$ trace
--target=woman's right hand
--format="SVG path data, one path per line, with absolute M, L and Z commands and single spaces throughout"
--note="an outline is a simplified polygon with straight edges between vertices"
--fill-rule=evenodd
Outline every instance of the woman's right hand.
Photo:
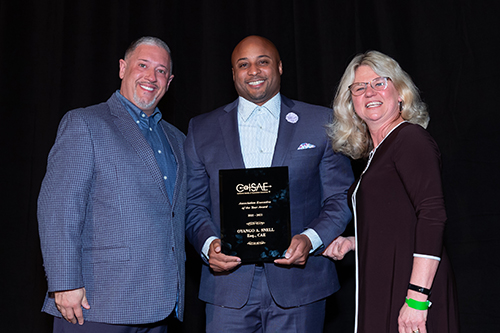
M 339 236 L 323 251 L 322 255 L 330 258 L 334 260 L 341 260 L 344 258 L 345 254 L 352 250 L 355 250 L 356 241 L 355 243 L 355 237 L 351 236 L 349 237 L 345 237 Z

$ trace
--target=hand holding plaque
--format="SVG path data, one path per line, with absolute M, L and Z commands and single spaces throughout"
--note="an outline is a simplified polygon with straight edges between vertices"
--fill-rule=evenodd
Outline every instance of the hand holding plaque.
M 272 167 L 269 168 L 219 170 L 221 226 L 222 253 L 228 255 L 241 257 L 242 263 L 272 262 L 276 259 L 283 258 L 284 254 L 290 243 L 290 219 L 288 167 Z

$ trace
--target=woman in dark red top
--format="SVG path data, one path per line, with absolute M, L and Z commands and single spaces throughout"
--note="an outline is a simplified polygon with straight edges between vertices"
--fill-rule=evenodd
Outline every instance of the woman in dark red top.
M 420 99 L 418 91 L 408 74 L 403 71 L 395 60 L 379 52 L 371 51 L 354 57 L 344 73 L 334 101 L 334 121 L 328 128 L 334 150 L 345 154 L 353 159 L 368 158 L 367 166 L 357 182 L 353 184 L 350 191 L 354 215 L 355 237 L 338 237 L 322 254 L 338 261 L 350 250 L 356 250 L 356 332 L 444 333 L 449 332 L 458 332 L 458 324 L 455 292 L 451 268 L 442 242 L 446 219 L 446 215 L 441 185 L 440 152 L 435 142 L 425 129 L 429 120 L 426 106 Z

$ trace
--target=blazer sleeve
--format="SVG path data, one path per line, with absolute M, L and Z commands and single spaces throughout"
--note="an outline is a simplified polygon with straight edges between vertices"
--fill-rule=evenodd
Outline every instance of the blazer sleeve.
M 339 153 L 333 151 L 329 142 L 326 143 L 319 169 L 322 193 L 322 208 L 317 218 L 313 219 L 310 223 L 308 227 L 314 229 L 322 240 L 324 246 L 328 245 L 337 237 L 342 234 L 352 217 L 351 211 L 348 206 L 347 195 L 348 190 L 354 180 L 353 174 L 350 161 L 347 157 Z
M 190 242 L 200 254 L 205 241 L 211 236 L 219 238 L 219 234 L 215 228 L 212 220 L 211 213 L 210 182 L 209 176 L 203 162 L 198 154 L 196 147 L 196 137 L 197 132 L 194 123 L 195 119 L 192 119 L 189 124 L 188 134 L 185 143 L 185 151 L 187 170 L 187 190 L 186 225 L 186 236 Z
M 76 111 L 70 111 L 63 118 L 59 126 L 56 141 L 49 155 L 46 175 L 43 180 L 38 200 L 38 217 L 41 246 L 48 283 L 48 292 L 75 289 L 83 286 L 81 259 L 82 248 L 81 235 L 85 220 L 87 200 L 90 192 L 93 175 L 93 165 L 94 155 L 91 136 L 86 123 L 80 113 Z

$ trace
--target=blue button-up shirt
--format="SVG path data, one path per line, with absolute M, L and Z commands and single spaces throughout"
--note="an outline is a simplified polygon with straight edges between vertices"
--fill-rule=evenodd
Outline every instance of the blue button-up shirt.
M 116 94 L 122 103 L 134 120 L 142 133 L 154 152 L 155 157 L 163 177 L 169 199 L 172 203 L 174 188 L 176 179 L 177 163 L 173 152 L 160 123 L 162 115 L 158 108 L 156 108 L 152 115 L 148 117 L 145 113 L 130 101 L 123 96 L 118 90 Z
M 281 98 L 279 93 L 260 107 L 240 96 L 238 104 L 238 126 L 242 155 L 246 168 L 271 167 L 279 126 L 279 118 L 281 107 Z

